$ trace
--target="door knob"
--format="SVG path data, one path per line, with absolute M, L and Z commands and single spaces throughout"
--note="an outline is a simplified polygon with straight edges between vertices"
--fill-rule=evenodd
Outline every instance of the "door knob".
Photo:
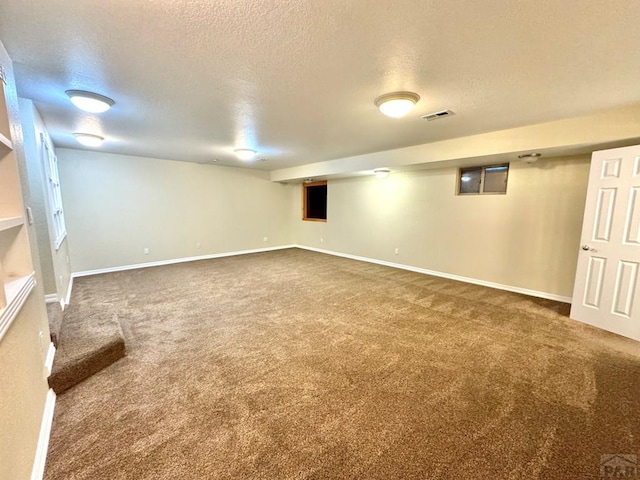
M 585 244 L 581 246 L 582 250 L 587 251 L 595 251 L 595 249 L 586 244 Z

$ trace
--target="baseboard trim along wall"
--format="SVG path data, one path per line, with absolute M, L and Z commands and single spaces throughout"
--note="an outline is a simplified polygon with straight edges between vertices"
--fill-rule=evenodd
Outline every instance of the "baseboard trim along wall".
M 571 303 L 571 298 L 550 293 L 537 291 L 513 286 L 505 285 L 477 279 L 452 274 L 430 270 L 422 268 L 365 257 L 300 245 L 294 245 L 298 248 L 336 256 L 401 269 L 423 274 L 435 276 L 488 287 L 511 292 L 567 303 Z
M 46 399 L 38 442 L 36 452 L 34 463 L 32 471 L 31 480 L 41 480 L 43 479 L 51 430 L 56 399 L 56 396 L 52 389 L 49 389 Z
M 167 265 L 202 260 L 220 258 L 232 256 L 266 252 L 291 248 L 295 248 L 296 244 L 247 250 L 220 253 L 198 256 L 173 259 L 137 264 L 121 266 L 92 270 L 76 272 L 72 274 L 72 279 L 80 277 L 136 269 Z M 68 293 L 70 297 L 71 286 Z
M 406 270 L 418 273 L 440 277 L 512 292 L 561 302 L 566 303 L 571 303 L 571 298 L 555 294 L 495 283 L 478 279 L 425 269 L 423 268 L 354 255 L 323 249 L 301 245 L 286 245 L 280 246 L 249 250 L 229 252 L 192 257 L 188 257 L 168 260 L 100 269 L 72 273 L 66 300 L 68 306 L 71 293 L 73 278 L 128 270 L 166 265 L 201 260 L 220 258 L 224 257 L 279 250 L 290 248 L 298 248 L 350 259 Z
M 45 296 L 45 301 L 47 304 L 51 303 L 55 303 L 57 300 L 57 295 L 55 294 L 48 294 L 46 295 Z

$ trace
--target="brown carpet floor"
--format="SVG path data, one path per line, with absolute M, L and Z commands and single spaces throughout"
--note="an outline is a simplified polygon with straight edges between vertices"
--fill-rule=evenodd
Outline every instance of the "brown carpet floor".
M 637 343 L 568 320 L 568 305 L 295 249 L 86 277 L 75 281 L 72 303 L 110 303 L 119 313 L 129 355 L 58 397 L 45 479 L 599 479 L 601 454 L 640 454 L 640 356 Z

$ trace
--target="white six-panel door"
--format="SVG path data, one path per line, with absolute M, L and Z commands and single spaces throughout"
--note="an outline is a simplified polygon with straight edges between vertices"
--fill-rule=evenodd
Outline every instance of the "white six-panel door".
M 640 146 L 635 146 L 594 152 L 592 158 L 571 312 L 571 318 L 640 341 L 640 208 Z

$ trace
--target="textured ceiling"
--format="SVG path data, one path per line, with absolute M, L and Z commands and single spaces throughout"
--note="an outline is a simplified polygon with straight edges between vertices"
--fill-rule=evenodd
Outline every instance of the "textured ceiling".
M 2 0 L 0 7 L 0 37 L 15 62 L 19 94 L 35 101 L 57 146 L 79 148 L 71 133 L 79 131 L 101 134 L 107 139 L 100 149 L 107 152 L 201 162 L 219 159 L 219 164 L 240 165 L 270 170 L 587 114 L 606 108 L 640 102 L 640 2 L 612 0 L 573 2 L 553 0 L 450 0 L 446 1 L 404 0 L 374 2 L 370 0 L 275 1 L 237 0 Z M 412 113 L 404 119 L 390 119 L 379 113 L 372 102 L 378 95 L 395 90 L 416 91 L 422 98 Z M 78 112 L 65 95 L 67 89 L 87 89 L 112 97 L 117 105 L 102 115 Z M 246 164 L 233 159 L 233 148 L 257 149 L 262 161 Z M 443 109 L 452 109 L 457 115 L 431 123 L 418 116 Z

